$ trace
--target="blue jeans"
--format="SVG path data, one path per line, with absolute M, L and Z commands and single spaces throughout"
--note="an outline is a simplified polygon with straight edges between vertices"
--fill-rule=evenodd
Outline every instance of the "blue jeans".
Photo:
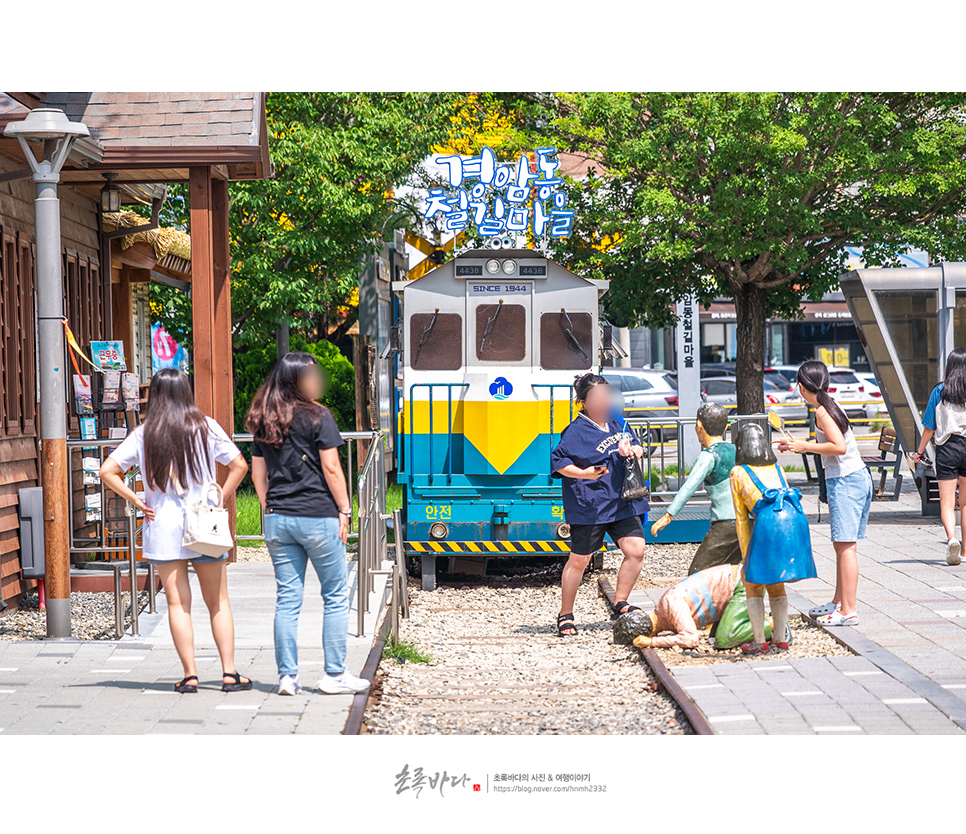
M 298 621 L 302 603 L 306 568 L 310 559 L 319 579 L 324 606 L 323 623 L 323 642 L 326 674 L 338 675 L 345 671 L 346 644 L 350 604 L 345 545 L 339 537 L 339 519 L 330 517 L 305 517 L 268 513 L 264 517 L 266 545 L 272 560 L 277 586 L 277 596 L 274 630 L 275 653 L 279 675 L 298 675 L 297 639 Z

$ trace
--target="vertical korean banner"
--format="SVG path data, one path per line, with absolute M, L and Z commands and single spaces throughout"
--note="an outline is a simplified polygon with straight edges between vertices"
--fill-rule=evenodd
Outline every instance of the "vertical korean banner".
M 682 419 L 690 419 L 694 417 L 701 403 L 700 382 L 700 329 L 698 321 L 698 310 L 697 297 L 693 294 L 683 298 L 677 302 L 676 309 L 678 320 L 676 331 L 676 349 L 679 414 Z M 684 466 L 691 467 L 701 449 L 693 428 L 689 425 L 680 429 L 678 441 L 681 446 Z

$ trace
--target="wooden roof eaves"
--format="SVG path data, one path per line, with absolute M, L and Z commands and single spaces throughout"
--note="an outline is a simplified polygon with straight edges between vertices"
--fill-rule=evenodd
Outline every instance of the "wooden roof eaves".
M 243 173 L 236 178 L 235 166 L 254 171 L 256 179 L 264 178 L 264 164 L 263 149 L 258 146 L 189 146 L 175 147 L 169 146 L 143 147 L 105 147 L 102 160 L 98 163 L 92 163 L 85 167 L 92 171 L 110 171 L 189 168 L 196 166 L 227 166 L 228 179 L 251 179 Z

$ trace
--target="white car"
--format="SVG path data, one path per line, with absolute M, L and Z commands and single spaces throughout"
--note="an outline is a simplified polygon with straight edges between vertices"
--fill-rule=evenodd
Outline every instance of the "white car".
M 876 382 L 875 375 L 871 372 L 856 372 L 856 375 L 865 387 L 865 399 L 870 400 L 878 400 L 873 404 L 865 405 L 866 415 L 869 419 L 875 418 L 879 413 L 888 414 L 883 398 L 882 393 Z
M 864 419 L 868 417 L 866 406 L 855 403 L 869 399 L 866 385 L 851 368 L 829 366 L 829 393 L 836 402 L 840 404 L 849 418 Z

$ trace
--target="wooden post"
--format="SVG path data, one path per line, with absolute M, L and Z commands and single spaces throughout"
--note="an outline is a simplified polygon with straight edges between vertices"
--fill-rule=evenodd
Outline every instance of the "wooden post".
M 231 437 L 234 432 L 233 368 L 232 355 L 230 283 L 230 251 L 228 229 L 228 202 L 227 181 L 212 179 L 209 167 L 190 167 L 189 188 L 191 230 L 193 357 L 196 402 L 204 413 L 215 418 Z M 235 502 L 233 498 L 227 504 L 234 534 Z M 234 551 L 229 559 L 235 560 Z
M 111 314 L 113 339 L 123 342 L 126 361 L 132 369 L 136 367 L 135 363 L 133 329 L 133 303 L 132 298 L 130 276 L 126 268 L 122 268 L 119 272 L 119 281 L 116 286 L 112 288 L 111 299 Z

